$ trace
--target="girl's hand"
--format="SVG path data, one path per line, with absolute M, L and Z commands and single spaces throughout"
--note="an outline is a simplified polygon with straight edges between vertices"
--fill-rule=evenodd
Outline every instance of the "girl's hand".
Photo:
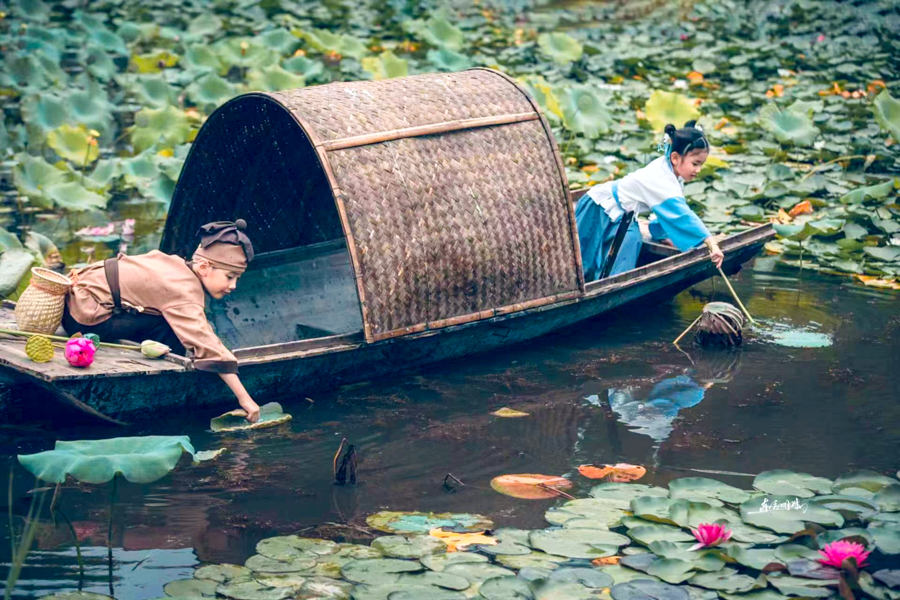
M 246 413 L 245 419 L 252 424 L 259 420 L 259 407 L 251 397 L 247 396 L 239 399 L 239 403 Z
M 713 238 L 708 238 L 706 241 L 706 245 L 708 246 L 710 253 L 710 260 L 715 264 L 717 268 L 721 268 L 724 260 L 724 254 L 716 242 Z

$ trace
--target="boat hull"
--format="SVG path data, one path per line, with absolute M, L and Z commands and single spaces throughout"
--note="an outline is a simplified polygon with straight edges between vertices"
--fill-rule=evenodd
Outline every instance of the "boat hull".
M 706 256 L 689 257 L 691 253 L 676 256 L 589 287 L 585 295 L 576 299 L 484 320 L 367 344 L 358 340 L 317 349 L 270 354 L 242 359 L 240 370 L 242 381 L 255 398 L 302 397 L 319 390 L 372 379 L 447 360 L 490 351 L 531 340 L 639 300 L 671 296 L 717 273 Z M 235 404 L 233 397 L 222 381 L 208 373 L 187 370 L 147 374 L 38 381 L 20 373 L 3 373 L 15 383 L 35 385 L 84 410 L 120 421 L 134 422 L 173 408 L 181 411 Z M 772 234 L 759 232 L 726 252 L 725 272 L 734 273 L 757 253 Z

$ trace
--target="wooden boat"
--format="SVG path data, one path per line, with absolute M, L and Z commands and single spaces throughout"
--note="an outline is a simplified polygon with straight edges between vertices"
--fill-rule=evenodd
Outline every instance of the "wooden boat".
M 584 282 L 572 202 L 562 161 L 549 125 L 532 98 L 510 78 L 485 68 L 458 73 L 425 75 L 381 81 L 340 83 L 276 93 L 241 95 L 218 109 L 199 132 L 178 181 L 160 250 L 190 257 L 200 223 L 244 217 L 258 255 L 233 294 L 207 308 L 216 332 L 238 357 L 242 380 L 256 399 L 296 395 L 526 341 L 649 296 L 670 296 L 716 273 L 704 248 L 682 253 L 661 245 L 646 243 L 637 269 L 594 282 Z M 131 350 L 102 349 L 89 369 L 75 369 L 59 359 L 41 364 L 27 360 L 21 340 L 1 339 L 0 376 L 16 386 L 38 387 L 85 411 L 116 421 L 133 421 L 173 407 L 186 409 L 235 403 L 226 386 L 210 374 L 194 371 L 184 356 L 152 361 Z M 724 271 L 734 273 L 775 234 L 768 224 L 723 239 Z M 15 327 L 11 307 L 0 308 L 0 327 Z

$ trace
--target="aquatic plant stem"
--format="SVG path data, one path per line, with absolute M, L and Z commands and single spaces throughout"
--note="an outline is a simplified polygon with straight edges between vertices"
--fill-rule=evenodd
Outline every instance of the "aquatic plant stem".
M 79 569 L 80 576 L 79 591 L 84 580 L 84 562 L 77 533 L 72 523 L 66 514 L 62 509 L 58 508 L 54 511 L 61 516 L 67 525 L 74 541 Z
M 702 313 L 673 341 L 673 344 L 677 346 L 678 342 L 697 324 L 702 317 Z
M 721 268 L 719 266 L 718 271 L 725 283 L 732 296 L 739 306 L 744 314 L 747 318 L 750 323 L 755 325 L 756 323 L 738 296 Z
M 112 531 L 114 507 L 116 498 L 118 478 L 118 474 L 113 476 L 110 498 L 110 504 L 108 518 L 107 543 L 108 549 L 108 560 L 109 584 L 110 596 L 115 597 L 113 586 L 113 563 L 112 540 Z
M 865 159 L 868 157 L 865 155 L 849 155 L 845 156 L 842 156 L 821 164 L 814 167 L 801 178 L 801 181 L 804 181 L 816 173 L 822 168 L 838 162 L 857 159 Z

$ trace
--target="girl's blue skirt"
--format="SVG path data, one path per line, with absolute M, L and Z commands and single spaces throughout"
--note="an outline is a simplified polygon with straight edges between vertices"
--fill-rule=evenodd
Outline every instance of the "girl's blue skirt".
M 621 218 L 613 223 L 603 207 L 586 194 L 580 198 L 575 209 L 576 221 L 586 283 L 599 279 Z M 611 272 L 610 276 L 635 268 L 641 248 L 642 238 L 636 218 L 631 224 L 626 234 Z

